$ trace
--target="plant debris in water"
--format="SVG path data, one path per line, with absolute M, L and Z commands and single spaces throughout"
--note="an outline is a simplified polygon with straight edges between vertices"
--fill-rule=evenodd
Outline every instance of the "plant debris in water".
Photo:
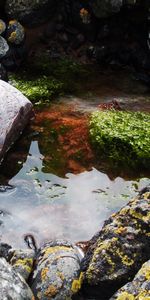
M 90 134 L 92 142 L 95 146 L 98 151 L 99 156 L 108 156 L 113 163 L 127 165 L 131 167 L 140 167 L 148 168 L 150 165 L 150 154 L 149 150 L 150 140 L 150 115 L 145 113 L 137 112 L 113 111 L 101 112 L 96 111 L 92 115 L 90 123 Z

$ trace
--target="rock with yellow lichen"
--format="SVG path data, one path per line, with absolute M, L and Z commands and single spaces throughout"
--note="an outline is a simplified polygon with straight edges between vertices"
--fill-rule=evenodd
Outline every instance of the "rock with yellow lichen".
M 57 240 L 48 243 L 43 246 L 39 251 L 37 255 L 37 260 L 34 272 L 31 281 L 31 287 L 36 297 L 36 299 L 43 300 L 53 299 L 58 300 L 66 300 L 72 299 L 72 296 L 78 292 L 81 287 L 82 279 L 82 273 L 80 273 L 80 262 L 77 251 L 70 243 L 63 240 Z
M 133 281 L 128 283 L 117 292 L 110 300 L 150 300 L 150 259 L 149 261 L 145 263 L 134 278 Z
M 131 201 L 117 213 L 111 216 L 105 223 L 102 229 L 90 242 L 89 248 L 82 262 L 82 269 L 84 273 L 83 286 L 84 291 L 95 296 L 98 296 L 98 299 L 109 299 L 116 291 L 118 289 L 126 283 L 133 279 L 136 273 L 140 268 L 142 264 L 150 258 L 150 186 L 142 190 L 137 197 Z
M 35 252 L 33 250 L 29 249 L 25 250 L 15 250 L 13 253 L 13 255 L 10 261 L 10 263 L 15 271 L 22 275 L 23 278 L 27 281 L 32 271 L 35 256 Z
M 10 20 L 7 28 L 7 41 L 10 43 L 17 45 L 21 44 L 24 41 L 25 35 L 24 27 L 16 20 Z

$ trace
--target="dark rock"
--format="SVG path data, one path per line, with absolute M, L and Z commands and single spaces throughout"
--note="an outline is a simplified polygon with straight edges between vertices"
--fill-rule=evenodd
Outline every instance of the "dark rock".
M 38 0 L 40 1 L 35 0 L 29 1 L 31 0 L 17 0 L 19 1 L 13 0 L 6 0 L 5 10 L 8 17 L 10 18 L 19 20 L 22 24 L 31 27 L 34 25 L 38 25 L 42 23 L 47 21 L 50 16 L 53 16 L 54 10 L 55 10 L 57 5 L 57 1 L 53 0 Z
M 85 42 L 85 38 L 83 34 L 78 34 L 74 39 L 71 45 L 71 48 L 76 49 L 77 49 Z
M 9 50 L 5 56 L 1 59 L 2 63 L 6 69 L 6 70 L 10 71 L 14 71 L 15 69 L 19 68 L 21 64 L 25 59 L 27 56 L 27 50 L 25 45 L 24 43 L 20 45 L 15 45 L 11 44 L 9 47 Z
M 10 250 L 13 248 L 9 245 L 5 243 L 0 243 L 0 258 L 4 258 L 8 261 L 10 261 L 10 260 L 12 256 L 12 254 Z
M 111 216 L 105 223 L 102 229 L 90 242 L 89 248 L 82 263 L 82 267 L 84 271 L 84 282 L 83 286 L 86 292 L 97 296 L 99 295 L 103 295 L 103 299 L 107 299 L 119 288 L 124 284 L 131 280 L 144 262 L 149 259 L 150 247 L 150 238 L 149 234 L 150 230 L 150 187 L 148 191 L 139 195 L 117 213 Z
M 0 79 L 6 81 L 7 83 L 8 79 L 7 72 L 4 66 L 0 63 Z
M 92 0 L 90 1 L 93 12 L 97 18 L 104 18 L 108 17 L 113 14 L 120 11 L 121 6 L 122 8 L 123 0 L 109 0 L 111 1 L 105 0 Z
M 119 290 L 110 300 L 126 300 L 124 299 L 132 300 L 136 299 L 145 300 L 150 298 L 150 259 L 149 261 L 142 265 L 142 267 L 138 272 L 134 278 L 133 281 L 128 283 Z
M 1 80 L 0 81 L 0 125 L 1 123 L 0 130 L 0 160 L 2 160 L 7 150 L 8 150 L 18 137 L 24 128 L 27 124 L 31 116 L 32 110 L 32 105 L 30 101 L 20 92 L 9 84 Z
M 37 260 L 36 267 L 33 274 L 32 280 L 31 287 L 36 297 L 43 300 L 52 299 L 58 300 L 63 299 L 72 299 L 72 295 L 78 292 L 81 286 L 82 274 L 80 276 L 80 262 L 77 251 L 73 247 L 70 243 L 61 240 L 57 240 L 57 241 L 46 243 L 40 250 L 37 256 Z
M 32 292 L 27 284 L 21 276 L 20 274 L 19 274 L 15 271 L 13 269 L 7 262 L 4 258 L 0 258 L 0 279 L 1 277 L 0 284 L 0 299 L 7 299 L 26 300 L 33 300 L 34 298 Z

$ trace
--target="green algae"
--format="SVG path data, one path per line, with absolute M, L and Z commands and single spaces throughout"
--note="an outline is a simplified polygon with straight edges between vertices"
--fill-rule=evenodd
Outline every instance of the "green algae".
M 90 134 L 91 140 L 97 151 L 99 158 L 106 157 L 113 163 L 131 167 L 143 167 L 147 169 L 150 165 L 150 154 L 149 150 L 150 140 L 150 115 L 145 113 L 139 112 L 113 111 L 97 111 L 92 114 L 90 122 Z

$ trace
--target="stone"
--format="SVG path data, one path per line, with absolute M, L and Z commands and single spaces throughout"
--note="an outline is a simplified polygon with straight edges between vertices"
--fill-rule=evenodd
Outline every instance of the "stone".
M 0 79 L 6 81 L 8 81 L 7 71 L 6 70 L 4 66 L 2 66 L 4 65 L 0 63 Z
M 15 88 L 9 84 L 1 80 L 0 81 L 0 125 L 1 123 L 0 130 L 0 161 L 3 159 L 6 152 L 16 140 L 19 136 L 29 121 L 31 117 L 32 113 L 32 107 L 33 107 L 30 101 L 19 91 Z
M 8 42 L 14 44 L 18 45 L 22 43 L 24 41 L 25 35 L 24 27 L 17 21 L 15 20 L 10 20 L 7 29 L 7 38 Z
M 5 22 L 1 19 L 0 20 L 0 34 L 1 34 L 6 30 L 6 26 Z
M 48 20 L 49 17 L 52 16 L 56 7 L 56 1 L 52 0 L 31 0 L 33 1 L 27 0 L 6 0 L 5 9 L 7 16 L 10 18 L 19 20 L 22 24 L 31 27 L 34 25 L 38 25 Z
M 6 300 L 10 299 L 23 300 L 34 300 L 34 298 L 33 294 L 31 290 L 27 284 L 21 276 L 15 271 L 13 269 L 7 262 L 4 258 L 0 258 L 0 279 L 1 277 L 0 284 L 0 299 Z
M 81 286 L 82 276 L 82 272 L 80 275 L 80 262 L 77 251 L 70 243 L 62 240 L 57 240 L 48 243 L 43 246 L 40 250 L 37 256 L 37 263 L 31 281 L 31 287 L 33 291 L 36 298 L 37 299 L 47 300 L 50 299 L 60 300 L 65 299 L 72 299 L 72 296 L 77 293 Z
M 1 36 L 0 37 L 0 58 L 4 57 L 8 51 L 9 50 L 9 46 L 6 40 Z
M 90 4 L 94 14 L 97 18 L 106 18 L 110 16 L 115 13 L 119 12 L 121 7 L 122 7 L 124 1 L 122 0 L 90 0 Z
M 118 289 L 133 278 L 143 263 L 149 259 L 150 247 L 150 185 L 146 188 L 136 198 L 131 201 L 117 213 L 112 215 L 105 223 L 101 231 L 97 233 L 90 242 L 90 245 L 86 254 L 82 262 L 82 269 L 84 273 L 83 287 L 85 291 L 96 296 L 103 295 L 103 300 L 107 299 L 115 293 L 117 289 Z
M 30 275 L 33 270 L 34 259 L 35 257 L 35 252 L 33 250 L 29 249 L 25 250 L 20 250 L 18 249 L 13 252 L 13 255 L 10 261 L 10 263 L 13 267 L 13 271 L 14 270 L 18 273 L 27 281 Z
M 110 300 L 125 300 L 125 299 L 129 300 L 133 300 L 138 299 L 143 300 L 150 299 L 150 260 L 148 261 L 142 265 L 142 267 L 138 272 L 134 278 L 133 281 L 128 283 L 120 289 L 115 294 Z
M 27 49 L 25 44 L 24 42 L 18 45 L 14 44 L 13 43 L 9 44 L 9 50 L 6 54 L 1 60 L 4 67 L 9 71 L 13 71 L 20 67 L 20 65 L 24 62 L 27 57 Z
M 10 260 L 12 255 L 11 252 L 12 247 L 9 245 L 5 243 L 0 243 L 0 258 L 5 258 L 8 262 Z

